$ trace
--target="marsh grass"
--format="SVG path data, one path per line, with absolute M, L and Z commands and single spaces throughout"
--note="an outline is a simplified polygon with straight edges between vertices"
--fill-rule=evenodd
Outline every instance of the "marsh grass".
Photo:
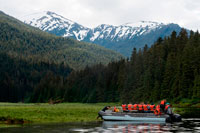
M 12 119 L 22 119 L 25 121 L 27 121 L 35 123 L 42 123 L 61 122 L 69 122 L 88 121 L 97 121 L 96 119 L 98 111 L 102 109 L 105 105 L 117 105 L 113 103 L 110 104 L 106 103 L 91 104 L 73 103 L 63 103 L 51 105 L 47 103 L 30 104 L 18 103 L 0 103 L 0 117 Z

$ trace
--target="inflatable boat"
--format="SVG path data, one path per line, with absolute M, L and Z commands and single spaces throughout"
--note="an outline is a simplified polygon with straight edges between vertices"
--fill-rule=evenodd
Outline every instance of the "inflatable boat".
M 159 123 L 168 122 L 177 122 L 181 121 L 181 116 L 179 114 L 167 115 L 169 114 L 156 115 L 153 113 L 143 113 L 127 112 L 112 112 L 112 110 L 107 110 L 105 111 L 99 111 L 99 113 L 98 113 L 101 118 L 105 121 L 129 121 L 146 122 L 161 122 Z

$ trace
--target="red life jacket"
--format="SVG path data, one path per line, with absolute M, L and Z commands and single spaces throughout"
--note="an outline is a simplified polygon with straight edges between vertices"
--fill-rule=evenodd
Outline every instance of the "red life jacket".
M 150 110 L 153 111 L 154 111 L 155 105 L 150 105 Z
M 166 105 L 165 108 L 166 111 L 170 106 L 171 105 Z
M 143 104 L 144 111 L 148 111 L 147 105 L 145 104 Z
M 128 104 L 128 110 L 132 110 L 132 104 Z
M 161 115 L 160 106 L 161 105 L 157 105 L 155 111 L 154 109 L 154 114 L 157 115 Z
M 141 104 L 138 105 L 140 111 L 143 110 L 143 105 Z
M 123 111 L 126 111 L 126 104 L 122 104 L 122 107 Z
M 167 100 L 162 100 L 160 104 L 164 105 L 166 101 Z
M 133 110 L 137 110 L 137 106 L 139 105 L 135 104 L 133 106 Z

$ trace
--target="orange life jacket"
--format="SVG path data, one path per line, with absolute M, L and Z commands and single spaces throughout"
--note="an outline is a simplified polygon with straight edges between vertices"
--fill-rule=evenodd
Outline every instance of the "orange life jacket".
M 155 109 L 154 112 L 155 115 L 158 115 L 159 113 L 157 109 Z
M 161 105 L 157 105 L 155 111 L 154 109 L 154 114 L 157 115 L 161 115 L 160 106 Z
M 143 105 L 141 104 L 138 105 L 140 111 L 143 110 Z
M 166 101 L 167 100 L 162 100 L 160 104 L 163 104 L 164 105 Z
M 145 104 L 143 104 L 144 111 L 148 111 L 147 105 Z
M 132 104 L 128 104 L 128 110 L 132 110 Z
M 150 110 L 153 111 L 154 111 L 155 105 L 150 105 Z
M 137 106 L 139 105 L 135 104 L 133 106 L 133 110 L 137 110 Z
M 170 106 L 171 105 L 166 105 L 165 108 L 166 111 Z
M 123 111 L 126 111 L 126 104 L 122 104 L 122 107 Z

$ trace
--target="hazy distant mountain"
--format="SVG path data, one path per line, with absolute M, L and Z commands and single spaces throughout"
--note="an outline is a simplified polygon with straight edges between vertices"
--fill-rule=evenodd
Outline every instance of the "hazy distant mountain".
M 130 56 L 133 47 L 140 48 L 141 48 L 146 44 L 149 46 L 155 42 L 159 37 L 162 37 L 169 36 L 174 29 L 177 33 L 178 32 L 182 29 L 179 25 L 171 23 L 167 24 L 149 21 L 142 21 L 134 23 L 127 23 L 122 25 L 116 26 L 103 24 L 96 27 L 92 29 L 90 28 L 85 27 L 79 24 L 61 16 L 53 12 L 47 11 L 43 12 L 29 15 L 23 17 L 22 20 L 26 23 L 39 28 L 44 31 L 46 31 L 50 33 L 55 34 L 59 36 L 70 37 L 74 38 L 80 41 L 84 41 L 93 43 L 98 44 L 107 48 L 109 48 L 119 52 L 123 54 L 123 55 Z

